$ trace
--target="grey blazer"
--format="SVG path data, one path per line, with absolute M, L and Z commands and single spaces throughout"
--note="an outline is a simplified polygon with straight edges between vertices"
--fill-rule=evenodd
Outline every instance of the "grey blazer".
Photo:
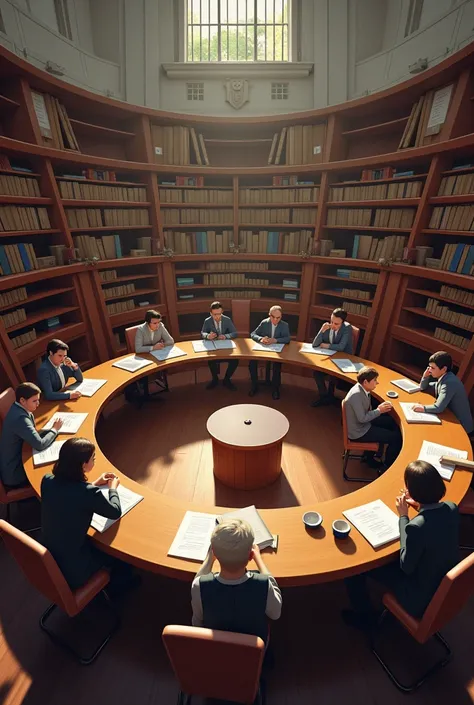
M 221 326 L 222 334 L 228 339 L 236 338 L 238 334 L 236 329 L 231 318 L 222 314 L 221 321 Z M 207 317 L 203 324 L 201 334 L 204 339 L 208 338 L 210 333 L 214 333 L 219 334 L 214 320 L 212 316 Z
M 371 398 L 360 384 L 356 383 L 350 390 L 344 399 L 346 415 L 348 436 L 350 440 L 356 440 L 364 435 L 370 428 L 372 420 L 380 416 L 380 410 L 371 408 Z
M 46 400 L 57 401 L 66 400 L 70 398 L 70 392 L 66 391 L 60 391 L 63 387 L 59 376 L 55 368 L 48 357 L 37 370 L 37 382 Z M 75 370 L 64 364 L 60 366 L 66 382 L 73 377 L 79 382 L 83 382 L 83 377 L 82 372 L 79 367 Z
M 319 347 L 323 343 L 330 343 L 329 349 L 341 352 L 345 352 L 349 354 L 353 354 L 352 327 L 348 322 L 343 322 L 343 324 L 336 333 L 332 344 L 330 341 L 330 329 L 323 332 L 324 333 L 319 332 L 314 339 L 312 345 L 314 347 Z
M 145 322 L 137 328 L 135 340 L 135 353 L 148 353 L 152 351 L 155 344 L 161 341 L 163 342 L 165 346 L 170 346 L 174 344 L 174 340 L 162 323 L 161 322 L 156 331 L 151 331 L 147 323 Z
M 436 381 L 430 376 L 421 379 L 420 386 L 421 390 L 430 392 L 436 396 L 436 400 L 434 404 L 424 406 L 425 412 L 436 414 L 442 413 L 448 407 L 458 419 L 467 433 L 471 433 L 474 429 L 474 425 L 467 394 L 463 384 L 453 372 L 449 371 L 440 380 Z
M 275 330 L 275 335 L 272 336 L 272 326 L 270 317 L 262 320 L 257 327 L 251 334 L 252 339 L 257 342 L 261 342 L 262 338 L 265 337 L 275 337 L 278 343 L 290 343 L 291 337 L 288 323 L 282 320 L 280 320 Z
M 34 417 L 27 412 L 21 405 L 15 402 L 6 415 L 0 440 L 0 472 L 3 483 L 8 486 L 16 486 L 28 481 L 22 463 L 22 447 L 24 441 L 35 450 L 43 450 L 52 444 L 57 435 L 57 431 L 51 430 L 37 432 L 35 425 Z

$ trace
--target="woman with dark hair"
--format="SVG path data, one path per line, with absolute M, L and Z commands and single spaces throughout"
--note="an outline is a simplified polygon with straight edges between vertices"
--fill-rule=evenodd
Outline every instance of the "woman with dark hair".
M 94 467 L 95 457 L 95 445 L 85 438 L 71 438 L 62 445 L 53 473 L 45 475 L 41 484 L 41 503 L 43 543 L 51 552 L 71 588 L 75 589 L 81 586 L 98 570 L 103 567 L 109 567 L 113 569 L 126 565 L 107 556 L 94 547 L 88 539 L 87 534 L 94 512 L 113 520 L 121 517 L 121 507 L 117 488 L 120 482 L 119 478 L 113 473 L 105 473 L 93 482 L 88 482 L 87 475 Z M 108 496 L 101 490 L 108 486 Z
M 366 627 L 374 622 L 375 614 L 372 609 L 366 580 L 367 575 L 382 583 L 393 592 L 404 608 L 415 617 L 421 617 L 446 573 L 459 562 L 459 517 L 457 505 L 451 502 L 442 502 L 445 492 L 444 482 L 436 469 L 429 463 L 417 460 L 408 465 L 404 473 L 405 487 L 396 499 L 396 508 L 399 515 L 400 539 L 400 561 L 345 580 L 353 610 L 343 610 L 343 620 L 353 626 Z M 419 512 L 411 521 L 408 516 L 408 506 L 414 507 Z

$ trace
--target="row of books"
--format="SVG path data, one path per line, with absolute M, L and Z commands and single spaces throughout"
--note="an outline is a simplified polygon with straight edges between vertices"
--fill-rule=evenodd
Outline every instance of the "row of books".
M 80 259 L 91 259 L 95 258 L 99 260 L 107 260 L 123 257 L 120 236 L 117 234 L 112 234 L 110 235 L 105 235 L 99 238 L 87 235 L 80 235 L 73 237 L 74 246 Z
M 423 181 L 404 181 L 406 182 L 392 183 L 388 184 L 384 183 L 369 185 L 353 185 L 341 187 L 331 186 L 329 194 L 329 200 L 341 202 L 348 201 L 376 200 L 414 198 L 420 196 L 423 188 Z
M 366 169 L 362 170 L 360 180 L 365 181 L 388 179 L 394 178 L 395 172 L 395 168 L 388 166 L 376 169 Z
M 233 218 L 233 210 L 224 208 L 210 209 L 185 209 L 169 209 L 163 208 L 161 211 L 164 225 L 179 224 L 227 224 L 232 222 Z
M 440 291 L 440 295 L 445 297 L 451 299 L 456 302 L 465 305 L 474 306 L 474 292 L 470 292 L 466 290 L 448 286 L 446 285 L 442 285 Z
M 112 269 L 114 270 L 103 270 L 99 272 L 99 277 L 102 282 L 108 282 L 113 281 L 117 279 L 117 270 Z
M 434 207 L 430 218 L 429 227 L 431 229 L 462 230 L 469 231 L 474 231 L 474 205 L 461 205 L 457 206 L 445 206 Z
M 108 314 L 111 315 L 135 309 L 137 305 L 132 298 L 127 300 L 106 304 L 106 309 Z
M 208 285 L 241 285 L 250 284 L 256 286 L 269 286 L 269 279 L 254 277 L 249 277 L 243 273 L 217 273 L 215 274 L 207 274 L 203 276 L 203 284 Z
M 52 266 L 56 265 L 54 257 L 50 258 L 37 258 L 32 243 L 19 243 L 15 244 L 10 244 L 0 245 L 0 265 L 3 275 L 7 276 L 11 274 L 21 273 L 35 269 L 42 269 L 44 264 L 41 260 L 51 259 L 55 262 Z
M 219 290 L 214 290 L 214 297 L 216 300 L 228 298 L 233 299 L 239 298 L 242 299 L 252 299 L 261 298 L 261 292 L 257 290 L 241 290 L 237 291 Z
M 43 138 L 44 143 L 57 149 L 64 149 L 78 151 L 80 150 L 75 134 L 64 105 L 52 95 L 42 93 L 35 91 L 31 91 L 33 105 L 37 119 L 39 129 Z
M 239 203 L 246 205 L 269 203 L 316 203 L 319 197 L 319 187 L 303 188 L 274 189 L 268 188 L 243 188 L 239 190 Z
M 313 239 L 313 234 L 311 230 L 298 230 L 300 231 L 288 232 L 260 231 L 261 232 L 249 231 L 241 231 L 239 234 L 239 248 L 249 253 L 286 254 L 299 254 L 303 252 L 311 251 Z
M 286 163 L 287 165 L 308 164 L 313 164 L 322 162 L 326 133 L 326 123 L 321 123 L 314 125 L 299 125 L 287 127 L 283 127 L 281 131 L 274 134 L 272 141 L 268 160 L 268 164 L 275 164 Z
M 348 301 L 343 301 L 342 308 L 349 313 L 353 313 L 358 315 L 369 316 L 371 310 L 371 306 L 365 304 L 361 304 Z
M 239 223 L 250 224 L 258 224 L 262 225 L 267 224 L 305 224 L 314 223 L 316 219 L 316 209 L 310 208 L 296 208 L 292 209 L 286 208 L 277 208 L 269 209 L 265 208 L 253 209 L 244 208 L 239 211 Z
M 427 312 L 441 319 L 442 320 L 457 326 L 462 327 L 470 331 L 474 331 L 474 316 L 472 316 L 455 311 L 442 304 L 438 300 L 428 297 L 425 308 Z
M 436 327 L 434 333 L 434 337 L 441 340 L 453 345 L 463 350 L 467 350 L 471 340 L 460 335 L 452 333 L 452 332 L 440 327 Z
M 36 340 L 37 336 L 35 328 L 24 333 L 10 338 L 11 343 L 13 348 L 17 349 L 23 346 L 32 341 Z
M 191 144 L 193 150 L 194 164 L 207 166 L 210 164 L 203 135 L 195 132 L 194 128 L 189 128 L 185 126 L 167 126 L 151 125 L 151 132 L 155 163 L 162 164 L 187 165 L 191 164 Z
M 349 298 L 354 298 L 363 300 L 367 300 L 371 298 L 371 293 L 370 291 L 348 288 L 344 288 L 340 289 L 335 290 L 339 292 L 344 296 L 346 296 Z
M 474 193 L 474 172 L 465 174 L 445 176 L 441 180 L 438 192 L 438 196 L 444 196 L 466 194 Z
M 129 283 L 118 286 L 103 289 L 104 297 L 107 301 L 107 299 L 129 294 L 133 294 L 135 291 L 135 283 Z
M 368 281 L 368 283 L 372 283 L 377 284 L 379 276 L 378 272 L 374 272 L 362 270 L 352 270 L 348 269 L 338 268 L 336 271 L 336 276 L 343 278 L 345 278 Z
M 33 197 L 40 197 L 40 192 L 38 183 L 35 178 L 12 175 L 0 174 L 0 195 L 7 195 Z
M 160 203 L 191 203 L 229 205 L 233 205 L 233 193 L 232 189 L 216 189 L 206 188 L 189 190 L 171 189 L 160 188 L 159 193 Z
M 26 320 L 27 317 L 25 308 L 20 308 L 8 313 L 0 316 L 0 318 L 4 324 L 5 328 L 8 328 L 22 322 Z
M 1 293 L 0 294 L 0 307 L 6 307 L 24 301 L 28 298 L 26 287 L 20 287 Z
M 421 146 L 431 143 L 439 133 L 442 125 L 445 121 L 451 97 L 453 85 L 451 84 L 436 91 L 430 90 L 419 98 L 414 104 L 400 141 L 398 149 L 402 149 Z
M 147 202 L 147 197 L 146 188 L 121 185 L 105 185 L 75 181 L 66 181 L 62 180 L 58 182 L 61 197 L 65 199 L 92 200 L 117 201 Z
M 132 226 L 149 225 L 149 211 L 145 208 L 137 208 L 121 209 L 117 208 L 111 209 L 85 208 L 77 208 L 79 209 L 67 208 L 66 213 L 68 223 L 71 228 L 80 228 L 110 226 Z
M 56 174 L 56 178 L 60 179 L 75 180 L 88 180 L 109 181 L 116 182 L 118 181 L 116 172 L 111 170 L 99 170 L 90 168 L 86 168 L 77 171 L 77 173 L 67 173 Z M 124 181 L 127 180 L 123 178 L 120 180 Z
M 233 261 L 229 262 L 225 262 L 208 262 L 205 266 L 206 270 L 239 270 L 248 271 L 246 270 L 255 271 L 264 271 L 269 270 L 269 262 L 237 262 Z
M 230 244 L 233 239 L 233 232 L 228 230 L 218 233 L 213 230 L 208 231 L 190 232 L 168 231 L 164 231 L 164 236 L 166 247 L 170 248 L 175 254 L 195 254 L 218 253 L 230 252 Z
M 378 238 L 367 235 L 361 235 L 355 234 L 354 239 L 351 257 L 355 259 L 366 259 L 376 261 L 382 258 L 398 261 L 403 260 L 404 249 L 407 244 L 408 240 L 407 236 L 399 235 L 388 236 L 384 238 Z
M 171 180 L 164 180 L 159 183 L 160 186 L 185 186 L 204 187 L 204 176 L 177 176 Z
M 48 213 L 46 208 L 41 208 L 17 206 L 0 206 L 0 231 L 31 230 L 35 230 L 50 229 L 51 227 Z
M 445 244 L 440 261 L 439 269 L 467 275 L 471 274 L 472 276 L 474 269 L 474 245 L 467 245 L 463 243 L 452 243 L 450 244 Z
M 352 226 L 385 227 L 402 228 L 409 229 L 413 222 L 415 214 L 415 209 L 411 208 L 404 208 L 384 209 L 378 208 L 374 209 L 366 208 L 328 208 L 327 215 L 327 226 Z

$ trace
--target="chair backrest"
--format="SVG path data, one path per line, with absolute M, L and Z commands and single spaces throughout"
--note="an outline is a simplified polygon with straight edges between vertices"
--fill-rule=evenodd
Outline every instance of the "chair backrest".
M 0 532 L 8 550 L 16 561 L 29 582 L 41 593 L 69 614 L 75 614 L 75 598 L 56 562 L 50 552 L 42 545 L 31 537 L 5 521 L 0 519 Z
M 0 422 L 3 422 L 10 408 L 15 401 L 15 392 L 13 388 L 9 387 L 0 393 Z
M 127 347 L 128 353 L 135 353 L 135 341 L 137 330 L 139 326 L 135 325 L 136 326 L 130 327 L 125 329 L 125 336 Z
M 472 553 L 450 570 L 443 579 L 431 601 L 425 611 L 420 623 L 417 637 L 422 643 L 438 631 L 456 615 L 460 612 L 466 602 L 474 593 L 474 553 Z
M 265 647 L 263 640 L 259 637 L 237 633 L 178 625 L 169 625 L 164 628 L 162 638 L 172 666 L 184 694 L 248 704 L 253 703 L 257 695 Z
M 346 403 L 344 398 L 341 403 L 342 429 L 343 427 L 343 445 L 345 450 L 347 450 L 348 442 L 347 418 L 346 414 L 345 403 Z
M 351 324 L 352 330 L 352 350 L 354 355 L 356 354 L 357 348 L 358 343 L 360 335 L 360 329 L 357 327 Z
M 247 299 L 232 299 L 232 319 L 239 336 L 249 336 L 250 330 L 250 309 L 251 301 Z

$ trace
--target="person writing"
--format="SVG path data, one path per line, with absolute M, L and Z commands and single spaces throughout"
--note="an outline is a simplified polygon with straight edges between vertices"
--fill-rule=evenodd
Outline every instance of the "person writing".
M 135 340 L 135 353 L 149 353 L 155 350 L 161 349 L 165 347 L 174 345 L 174 340 L 167 330 L 162 321 L 162 316 L 158 311 L 152 310 L 147 310 L 145 316 L 145 322 L 137 328 Z
M 259 636 L 266 644 L 268 637 L 267 618 L 275 620 L 281 616 L 282 599 L 281 592 L 275 579 L 269 572 L 256 545 L 253 530 L 246 521 L 238 519 L 228 519 L 216 526 L 211 537 L 211 546 L 207 557 L 193 580 L 191 591 L 192 611 L 192 625 Z M 257 571 L 248 570 L 247 563 L 253 559 L 257 567 Z M 219 572 L 212 572 L 215 560 L 219 562 Z
M 67 355 L 69 348 L 67 344 L 58 339 L 52 339 L 47 346 L 47 358 L 38 369 L 37 374 L 37 382 L 46 400 L 53 401 L 75 400 L 81 397 L 80 391 L 70 391 L 64 390 L 69 379 L 73 378 L 78 382 L 83 382 L 83 375 L 78 365 Z
M 313 341 L 312 347 L 332 350 L 349 354 L 353 354 L 353 337 L 352 326 L 346 322 L 347 312 L 341 308 L 337 308 L 331 313 L 330 322 L 323 323 L 319 331 Z M 330 375 L 327 390 L 326 388 L 326 380 L 328 376 L 319 371 L 314 371 L 313 376 L 316 382 L 319 393 L 319 398 L 310 404 L 313 408 L 330 404 L 334 399 L 334 392 L 336 383 L 336 379 Z
M 211 304 L 210 311 L 210 316 L 204 320 L 201 332 L 202 338 L 206 340 L 219 340 L 232 339 L 237 337 L 237 331 L 231 318 L 223 314 L 223 307 L 220 302 L 215 301 Z M 219 364 L 223 364 L 227 361 L 227 369 L 223 381 L 223 385 L 234 392 L 236 388 L 231 379 L 239 364 L 239 360 L 235 359 L 230 359 L 222 360 L 212 359 L 207 361 L 211 372 L 212 378 L 206 388 L 211 389 L 215 388 L 219 382 L 218 374 Z
M 291 340 L 289 327 L 288 323 L 282 320 L 282 308 L 278 305 L 274 305 L 269 310 L 269 317 L 261 321 L 257 327 L 251 334 L 251 338 L 255 341 L 265 346 L 277 343 L 287 344 Z M 277 362 L 266 363 L 273 366 L 272 377 L 272 397 L 276 400 L 280 399 L 281 372 L 282 364 Z M 251 380 L 251 388 L 249 394 L 252 398 L 258 391 L 258 364 L 257 360 L 252 360 L 249 364 L 249 369 Z
M 5 418 L 0 439 L 0 470 L 2 482 L 8 490 L 29 485 L 22 461 L 22 448 L 24 441 L 35 450 L 42 451 L 51 445 L 55 440 L 63 424 L 61 418 L 55 421 L 51 430 L 36 430 L 34 414 L 40 402 L 41 390 L 34 383 L 24 382 L 17 387 L 15 393 L 16 400 L 10 408 Z

